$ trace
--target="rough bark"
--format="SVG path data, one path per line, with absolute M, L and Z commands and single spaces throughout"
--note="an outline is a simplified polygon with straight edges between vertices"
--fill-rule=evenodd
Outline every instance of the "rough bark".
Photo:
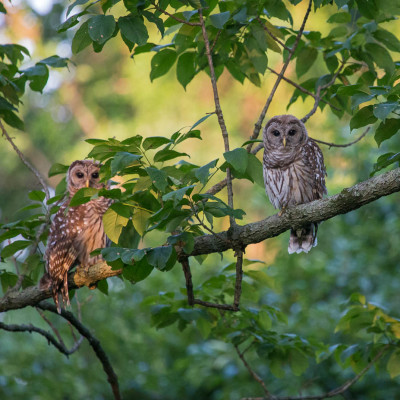
M 194 249 L 189 256 L 222 252 L 230 249 L 241 250 L 250 244 L 257 243 L 280 234 L 291 228 L 298 228 L 305 224 L 312 222 L 320 222 L 359 208 L 380 198 L 400 191 L 400 167 L 391 171 L 374 177 L 343 190 L 339 193 L 330 197 L 310 203 L 288 208 L 282 216 L 274 215 L 260 221 L 242 226 L 237 225 L 227 231 L 211 235 L 206 235 L 196 238 Z M 41 291 L 37 285 L 20 291 L 9 291 L 0 301 L 0 312 L 36 305 L 43 300 L 52 296 L 50 290 Z M 87 271 L 78 268 L 70 274 L 70 288 L 76 288 L 84 285 L 91 286 L 103 279 L 120 274 L 122 270 L 113 270 L 105 263 L 98 263 Z

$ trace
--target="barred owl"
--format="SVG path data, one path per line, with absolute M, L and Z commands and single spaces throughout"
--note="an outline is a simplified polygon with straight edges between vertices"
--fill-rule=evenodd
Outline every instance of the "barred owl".
M 43 278 L 51 283 L 53 299 L 60 314 L 61 310 L 59 302 L 59 294 L 61 294 L 63 303 L 69 305 L 68 280 L 68 272 L 76 262 L 87 268 L 93 265 L 100 260 L 101 256 L 90 257 L 90 253 L 95 249 L 106 247 L 106 237 L 103 226 L 102 217 L 110 204 L 110 200 L 103 197 L 99 197 L 88 202 L 74 207 L 69 207 L 70 200 L 78 190 L 84 187 L 103 188 L 104 184 L 99 181 L 100 164 L 87 160 L 77 160 L 70 165 L 67 174 L 67 184 L 69 196 L 57 212 L 51 225 L 45 257 L 47 275 Z
M 263 163 L 263 170 L 266 192 L 273 206 L 283 211 L 286 207 L 310 202 L 317 199 L 321 199 L 327 192 L 325 184 L 326 171 L 322 152 L 314 140 L 309 138 L 307 131 L 303 123 L 292 115 L 280 115 L 272 118 L 265 127 L 263 133 L 264 150 Z M 317 245 L 317 232 L 318 224 L 312 223 L 297 230 L 292 229 L 288 249 L 289 254 L 307 252 L 313 247 Z

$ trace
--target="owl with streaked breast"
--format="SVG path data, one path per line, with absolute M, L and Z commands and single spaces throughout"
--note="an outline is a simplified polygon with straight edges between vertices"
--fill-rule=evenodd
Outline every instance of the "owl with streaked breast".
M 263 131 L 264 154 L 263 159 L 263 170 L 266 192 L 273 206 L 283 212 L 286 207 L 310 202 L 322 198 L 327 192 L 325 184 L 326 171 L 322 152 L 316 142 L 309 138 L 304 124 L 298 119 L 291 115 L 279 115 L 270 119 Z M 291 231 L 288 249 L 289 254 L 310 251 L 317 243 L 316 237 L 318 224 L 312 223 L 299 229 Z
M 96 249 L 106 247 L 107 238 L 105 234 L 102 219 L 103 215 L 111 204 L 111 200 L 103 197 L 99 197 L 88 202 L 74 207 L 69 207 L 71 199 L 80 188 L 89 187 L 100 189 L 105 186 L 99 179 L 100 164 L 89 160 L 77 160 L 70 165 L 67 174 L 67 186 L 69 195 L 56 214 L 51 225 L 45 257 L 46 261 L 46 273 L 43 281 L 51 281 L 53 299 L 60 314 L 61 308 L 59 301 L 60 293 L 64 304 L 69 305 L 68 280 L 68 271 L 77 263 L 88 269 L 100 260 L 101 256 L 90 257 L 90 253 Z

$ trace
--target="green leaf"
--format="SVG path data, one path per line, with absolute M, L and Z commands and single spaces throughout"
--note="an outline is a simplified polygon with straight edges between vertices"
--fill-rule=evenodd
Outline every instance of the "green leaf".
M 142 155 L 134 154 L 127 152 L 118 152 L 116 154 L 111 162 L 111 175 L 113 176 L 124 169 L 125 167 L 139 164 L 139 161 L 142 157 Z
M 71 49 L 73 54 L 77 54 L 92 43 L 92 39 L 89 35 L 88 28 L 89 23 L 86 20 L 79 28 L 76 32 L 72 40 L 72 45 Z
M 143 19 L 138 16 L 129 15 L 129 16 L 120 17 L 118 20 L 118 25 L 123 36 L 133 43 L 135 43 L 141 46 L 146 44 L 149 37 L 147 29 L 144 24 Z
M 182 53 L 187 49 L 191 47 L 193 47 L 194 39 L 197 33 L 199 32 L 200 28 L 198 27 L 188 25 L 184 24 L 179 30 L 174 40 L 175 48 L 178 54 Z
M 129 218 L 124 217 L 120 215 L 110 207 L 103 216 L 103 220 L 104 230 L 106 234 L 112 242 L 117 243 L 123 227 L 125 227 L 129 221 Z
M 66 31 L 70 28 L 78 24 L 79 23 L 79 19 L 78 18 L 83 15 L 87 13 L 85 12 L 81 12 L 70 17 L 64 22 L 58 26 L 57 31 L 59 33 L 65 32 Z
M 296 73 L 299 78 L 309 70 L 316 60 L 318 55 L 318 51 L 314 48 L 309 46 L 304 46 L 299 52 L 297 57 L 296 64 Z
M 229 164 L 240 173 L 244 173 L 246 171 L 248 163 L 249 154 L 245 149 L 241 148 L 237 148 L 233 150 L 228 152 L 223 153 L 224 157 Z
M 390 165 L 400 161 L 400 152 L 398 153 L 394 153 L 390 152 L 380 156 L 377 160 L 373 167 L 373 172 L 372 170 L 371 176 L 375 174 L 377 172 L 389 166 Z
M 223 28 L 225 24 L 229 19 L 230 17 L 230 12 L 228 11 L 226 11 L 221 13 L 210 15 L 209 18 L 211 23 L 215 28 L 219 29 L 223 29 Z
M 102 44 L 106 42 L 113 34 L 115 29 L 116 23 L 112 15 L 96 15 L 88 20 L 88 32 L 91 39 L 95 42 Z
M 395 66 L 393 62 L 392 58 L 387 50 L 383 47 L 375 43 L 366 43 L 365 48 L 368 53 L 373 55 L 373 61 L 380 67 L 384 69 L 386 73 L 390 75 L 394 72 Z
M 155 149 L 165 144 L 171 143 L 171 140 L 165 137 L 159 136 L 152 136 L 154 137 L 149 137 L 145 138 L 142 145 L 144 150 Z
M 299 376 L 303 374 L 308 367 L 308 360 L 306 356 L 303 353 L 296 349 L 294 349 L 290 351 L 290 366 L 295 376 Z
M 106 295 L 108 295 L 108 283 L 106 279 L 100 280 L 102 281 L 97 282 L 97 289 L 101 292 Z
M 15 286 L 18 280 L 18 276 L 15 274 L 10 272 L 4 271 L 2 272 L 0 272 L 0 279 L 2 288 L 4 293 L 6 292 L 9 287 L 11 287 Z
M 74 2 L 68 7 L 66 15 L 68 16 L 73 9 L 74 8 L 78 5 L 82 5 L 87 3 L 90 0 L 77 0 Z
M 385 120 L 390 113 L 396 109 L 400 105 L 396 102 L 388 102 L 379 104 L 373 106 L 373 113 L 375 117 L 381 119 L 381 120 Z
M 215 112 L 211 112 L 213 113 L 210 113 L 201 118 L 195 123 L 194 123 L 190 129 L 191 132 L 195 127 L 196 127 L 207 119 L 211 116 L 215 114 Z
M 98 193 L 98 189 L 91 187 L 86 187 L 79 189 L 72 198 L 69 204 L 69 206 L 74 207 L 86 203 L 90 201 L 92 196 Z
M 216 165 L 218 161 L 218 159 L 216 159 L 203 166 L 194 170 L 194 173 L 197 179 L 204 185 L 207 183 L 209 175 L 210 175 L 209 171 L 211 168 L 215 168 Z
M 155 267 L 160 270 L 164 270 L 165 269 L 167 265 L 167 261 L 168 261 L 172 253 L 172 246 L 163 246 L 161 247 L 157 247 L 150 250 L 147 255 L 147 260 L 149 264 Z
M 373 111 L 373 107 L 374 106 L 371 105 L 364 107 L 357 111 L 350 121 L 350 129 L 352 130 L 357 129 L 364 126 L 375 123 L 377 120 L 376 115 L 375 117 Z
M 165 202 L 171 200 L 173 201 L 174 205 L 174 207 L 182 200 L 184 196 L 188 191 L 193 189 L 195 185 L 189 185 L 191 186 L 184 187 L 168 193 L 163 196 L 162 198 Z
M 166 188 L 168 187 L 167 176 L 166 172 L 163 171 L 153 167 L 149 167 L 145 169 L 152 181 L 152 182 L 157 189 L 163 192 L 165 192 Z
M 56 55 L 49 57 L 42 60 L 39 63 L 48 65 L 49 66 L 53 68 L 60 68 L 67 67 L 69 59 L 67 58 L 60 57 Z
M 335 14 L 334 14 L 328 18 L 327 22 L 330 23 L 335 23 L 346 24 L 351 22 L 351 17 L 350 13 L 344 12 L 340 12 Z
M 400 350 L 395 350 L 391 355 L 388 361 L 387 366 L 386 368 L 390 375 L 391 379 L 395 378 L 396 376 L 400 375 Z
M 268 65 L 268 59 L 264 51 L 260 49 L 256 40 L 252 37 L 248 37 L 245 42 L 245 47 L 249 57 L 257 72 L 263 75 Z
M 160 32 L 162 37 L 164 36 L 165 29 L 164 27 L 164 23 L 162 19 L 158 17 L 154 14 L 146 10 L 144 10 L 143 12 L 142 10 L 142 15 L 145 16 L 148 21 L 154 23 L 157 27 Z
M 400 119 L 386 119 L 385 121 L 381 122 L 375 133 L 375 139 L 379 147 L 383 141 L 390 139 L 393 135 L 395 135 L 400 129 Z
M 42 191 L 38 190 L 34 190 L 30 192 L 29 191 L 28 198 L 34 201 L 43 202 L 43 201 L 45 198 L 45 193 Z
M 166 74 L 170 69 L 175 62 L 177 57 L 176 51 L 172 49 L 165 49 L 160 51 L 155 55 L 153 57 L 151 61 L 151 70 L 150 77 L 151 81 Z
M 259 160 L 254 154 L 248 153 L 248 164 L 246 169 L 246 173 L 251 179 L 254 182 L 260 186 L 263 187 L 265 186 L 263 175 L 263 168 L 262 164 Z
M 154 157 L 154 161 L 157 162 L 162 162 L 166 161 L 179 157 L 186 156 L 190 156 L 186 153 L 183 153 L 175 151 L 175 150 L 164 149 L 157 152 Z
M 147 222 L 149 218 L 153 215 L 149 212 L 143 209 L 139 208 L 135 208 L 135 211 L 132 220 L 132 222 L 136 230 L 139 234 L 141 236 L 143 236 L 146 231 L 148 223 Z
M 187 84 L 191 82 L 191 81 L 195 75 L 196 71 L 196 65 L 195 63 L 196 53 L 192 52 L 185 52 L 179 56 L 177 64 L 177 78 L 181 85 L 186 89 Z
M 60 174 L 65 174 L 68 170 L 69 167 L 66 165 L 56 163 L 52 165 L 48 173 L 48 177 L 51 177 Z
M 136 283 L 143 280 L 149 276 L 153 269 L 153 265 L 152 267 L 144 258 L 143 260 L 135 262 L 134 265 L 130 266 L 124 267 L 123 272 L 123 276 L 128 280 L 133 283 Z
M 19 251 L 24 249 L 28 247 L 31 243 L 31 241 L 23 240 L 17 240 L 6 246 L 1 250 L 1 256 L 2 258 L 6 258 L 12 256 Z
M 0 13 L 8 14 L 7 13 L 7 11 L 3 4 L 4 3 L 0 3 Z
M 385 45 L 389 50 L 397 52 L 400 52 L 400 42 L 396 36 L 392 33 L 388 31 L 381 28 L 378 28 L 373 34 L 374 38 L 376 39 Z

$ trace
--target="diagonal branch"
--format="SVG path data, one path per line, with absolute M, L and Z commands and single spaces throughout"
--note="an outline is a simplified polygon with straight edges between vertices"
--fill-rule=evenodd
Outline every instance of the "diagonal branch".
M 360 379 L 364 376 L 367 371 L 380 359 L 384 356 L 391 345 L 387 343 L 377 354 L 367 365 L 367 366 L 351 379 L 346 382 L 342 385 L 328 392 L 318 395 L 291 396 L 283 396 L 275 397 L 270 395 L 272 394 L 267 394 L 268 398 L 272 398 L 278 400 L 321 400 L 334 397 L 342 394 L 346 391 Z M 247 364 L 244 358 L 240 357 L 240 353 L 237 347 L 236 348 L 239 356 L 252 375 L 264 388 L 265 384 L 251 368 L 246 366 L 249 364 Z M 264 400 L 266 397 L 247 397 L 241 400 Z
M 119 389 L 118 378 L 114 371 L 112 366 L 109 360 L 107 355 L 101 345 L 99 340 L 75 317 L 73 313 L 66 311 L 63 308 L 61 311 L 61 316 L 73 325 L 79 333 L 87 339 L 89 343 L 103 367 L 103 369 L 107 376 L 108 381 L 110 384 L 115 400 L 121 400 L 120 390 Z M 42 302 L 37 305 L 40 309 L 52 312 L 58 315 L 57 309 L 55 305 L 46 302 Z
M 55 347 L 63 354 L 67 356 L 67 357 L 76 351 L 79 346 L 77 348 L 76 343 L 71 349 L 67 349 L 62 341 L 57 341 L 55 337 L 49 332 L 43 329 L 37 327 L 30 324 L 28 325 L 24 324 L 20 325 L 12 324 L 6 324 L 0 321 L 0 329 L 11 332 L 27 332 L 31 333 L 34 332 L 39 334 L 46 338 L 49 344 L 51 344 Z
M 46 199 L 49 200 L 50 198 L 50 194 L 44 179 L 36 168 L 26 159 L 24 155 L 19 149 L 14 142 L 8 133 L 0 119 L 0 129 L 1 127 L 2 134 L 11 145 L 21 160 L 25 165 L 28 169 L 30 169 L 33 174 L 35 175 L 43 189 L 46 196 Z
M 380 198 L 400 191 L 400 167 L 390 171 L 373 177 L 346 189 L 335 195 L 309 203 L 287 208 L 285 212 L 280 216 L 276 214 L 260 221 L 241 226 L 237 225 L 224 232 L 196 237 L 192 253 L 186 256 L 192 256 L 222 252 L 231 249 L 244 249 L 247 245 L 260 242 L 279 235 L 287 230 L 292 228 L 297 229 L 312 222 L 320 222 L 357 209 Z M 51 297 L 51 290 L 42 290 L 37 286 L 32 286 L 18 292 L 13 292 L 0 299 L 0 312 L 35 305 L 42 300 Z M 113 270 L 103 261 L 89 269 L 89 276 L 82 275 L 80 270 L 70 272 L 69 288 L 85 285 L 90 285 L 102 279 L 120 274 L 121 270 Z
M 256 18 L 256 19 L 262 27 L 267 33 L 270 36 L 279 44 L 285 49 L 289 51 L 291 51 L 291 49 L 287 46 L 276 36 L 272 33 L 261 19 L 258 15 Z
M 199 14 L 202 31 L 203 38 L 205 43 L 206 54 L 208 61 L 210 71 L 210 75 L 214 98 L 215 110 L 221 130 L 224 143 L 225 152 L 228 152 L 230 150 L 229 145 L 229 137 L 220 103 L 215 73 L 210 46 L 210 44 L 207 32 L 205 25 L 205 21 L 203 17 L 203 13 L 202 9 L 199 9 Z M 226 173 L 228 197 L 228 205 L 233 209 L 233 200 L 232 179 L 231 175 L 230 168 L 226 168 Z M 230 216 L 230 222 L 232 227 L 235 224 L 235 220 L 233 216 Z
M 296 50 L 299 42 L 304 30 L 306 22 L 311 11 L 312 1 L 313 0 L 309 0 L 309 4 L 301 26 L 297 35 L 295 41 L 281 70 L 277 78 L 269 96 L 256 124 L 252 135 L 249 139 L 257 139 L 262 126 L 263 121 L 272 101 L 277 89 L 290 62 L 294 53 Z M 252 148 L 253 144 L 251 142 L 247 147 L 247 151 L 250 152 Z

